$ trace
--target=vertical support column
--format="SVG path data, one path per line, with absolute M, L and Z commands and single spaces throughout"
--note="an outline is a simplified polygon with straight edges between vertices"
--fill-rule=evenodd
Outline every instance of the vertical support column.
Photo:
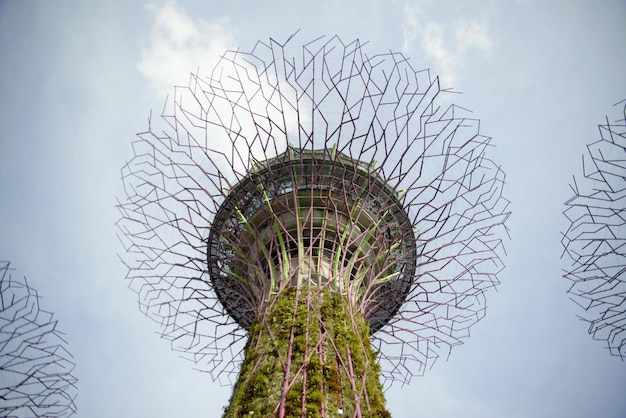
M 333 416 L 358 417 L 389 417 L 379 377 L 380 368 L 369 342 L 369 327 L 363 316 L 349 305 L 348 298 L 324 288 L 306 286 L 299 288 L 292 287 L 285 290 L 264 307 L 251 327 L 243 365 L 230 402 L 224 413 L 224 418 L 234 418 L 247 416 L 262 417 L 329 417 Z

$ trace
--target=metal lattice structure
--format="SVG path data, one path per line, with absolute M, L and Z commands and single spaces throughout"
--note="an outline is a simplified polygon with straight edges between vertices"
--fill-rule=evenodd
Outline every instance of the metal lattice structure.
M 75 399 L 77 379 L 71 375 L 74 368 L 71 355 L 66 348 L 67 344 L 57 326 L 57 322 L 49 312 L 40 309 L 38 293 L 29 286 L 26 279 L 22 281 L 12 278 L 9 262 L 0 262 L 0 417 L 71 417 L 76 411 Z
M 485 292 L 498 284 L 509 203 L 502 195 L 504 172 L 488 158 L 490 139 L 479 132 L 479 122 L 465 109 L 447 104 L 453 94 L 440 90 L 438 78 L 432 79 L 428 70 L 416 71 L 401 53 L 367 54 L 358 40 L 347 44 L 335 37 L 295 46 L 292 37 L 286 42 L 258 42 L 250 52 L 227 51 L 208 77 L 192 75 L 188 86 L 175 88 L 172 105 L 166 105 L 160 129 L 152 119 L 147 130 L 133 142 L 134 156 L 121 171 L 126 194 L 118 203 L 122 218 L 118 223 L 131 288 L 138 293 L 140 309 L 162 326 L 162 335 L 203 369 L 224 382 L 232 382 L 239 371 L 248 330 L 255 319 L 263 318 L 284 289 L 316 287 L 347 297 L 356 315 L 363 315 L 370 327 L 370 342 L 378 354 L 385 383 L 408 381 L 469 336 L 469 328 L 485 315 Z
M 572 300 L 585 311 L 579 317 L 589 323 L 589 333 L 594 339 L 605 341 L 611 354 L 626 359 L 626 100 L 615 105 L 621 112 L 613 122 L 606 118 L 606 124 L 599 125 L 600 139 L 587 146 L 588 153 L 583 155 L 583 178 L 575 178 L 571 187 L 574 196 L 566 202 L 565 216 L 570 224 L 562 239 L 564 250 L 571 262 L 571 267 L 567 268 L 564 277 L 572 282 L 568 292 Z

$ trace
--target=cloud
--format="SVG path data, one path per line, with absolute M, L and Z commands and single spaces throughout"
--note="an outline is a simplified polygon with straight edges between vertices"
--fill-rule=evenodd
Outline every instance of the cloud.
M 461 65 L 458 54 L 454 54 L 446 44 L 444 37 L 444 33 L 445 29 L 443 25 L 430 21 L 422 32 L 421 41 L 421 46 L 429 56 L 435 60 L 437 67 L 441 69 L 440 77 L 446 81 L 451 81 L 456 79 L 456 72 Z
M 169 2 L 160 7 L 151 6 L 147 7 L 154 14 L 154 22 L 147 47 L 142 51 L 141 59 L 137 64 L 137 68 L 142 75 L 152 83 L 157 95 L 161 96 L 175 84 L 184 85 L 188 83 L 190 73 L 198 70 L 207 72 L 211 70 L 221 55 L 228 49 L 233 49 L 235 42 L 234 32 L 229 26 L 229 18 L 221 17 L 209 22 L 193 19 L 189 16 L 173 2 Z
M 474 19 L 473 20 L 461 22 L 456 31 L 456 42 L 458 49 L 464 52 L 468 49 L 475 48 L 487 52 L 491 50 L 493 43 L 489 35 L 487 25 L 483 23 L 480 23 Z
M 488 54 L 494 45 L 487 24 L 474 19 L 461 18 L 457 19 L 448 19 L 449 23 L 443 23 L 429 17 L 421 6 L 407 2 L 405 8 L 403 27 L 403 49 L 406 53 L 413 48 L 421 48 L 434 63 L 433 69 L 437 71 L 444 86 L 450 86 L 460 78 L 464 68 L 467 56 L 477 52 Z
M 419 5 L 419 4 L 412 5 L 407 3 L 404 8 L 403 37 L 403 50 L 406 51 L 410 49 L 415 41 L 420 37 L 420 27 L 423 13 Z

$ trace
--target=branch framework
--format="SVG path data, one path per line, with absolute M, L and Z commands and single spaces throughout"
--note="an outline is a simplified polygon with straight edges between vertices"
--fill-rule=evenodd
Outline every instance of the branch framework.
M 571 187 L 573 195 L 566 203 L 564 214 L 570 224 L 562 239 L 564 251 L 572 265 L 566 269 L 564 277 L 572 282 L 568 292 L 572 300 L 585 311 L 579 317 L 589 323 L 589 333 L 594 339 L 605 341 L 611 355 L 626 359 L 626 100 L 615 105 L 620 114 L 612 123 L 607 116 L 606 123 L 598 126 L 601 139 L 587 146 L 587 154 L 583 155 L 583 178 L 574 178 Z
M 77 379 L 71 375 L 74 368 L 71 355 L 66 348 L 67 344 L 50 312 L 40 309 L 39 302 L 40 297 L 34 289 L 29 286 L 26 280 L 20 281 L 11 276 L 9 262 L 0 262 L 0 383 L 0 417 L 11 417 L 35 416 L 40 417 L 71 417 L 76 411 L 75 399 Z
M 346 44 L 336 37 L 318 39 L 297 48 L 291 38 L 286 42 L 258 42 L 250 52 L 227 51 L 207 78 L 192 74 L 188 87 L 176 87 L 172 102 L 162 114 L 163 130 L 154 123 L 133 142 L 134 156 L 121 171 L 126 193 L 118 205 L 122 217 L 118 223 L 131 288 L 137 292 L 140 309 L 162 326 L 162 336 L 214 377 L 230 383 L 237 374 L 248 327 L 263 299 L 282 285 L 302 282 L 292 266 L 292 260 L 311 260 L 305 277 L 334 275 L 357 291 L 351 293 L 356 307 L 370 320 L 372 346 L 378 352 L 384 380 L 407 382 L 467 337 L 471 326 L 485 315 L 485 292 L 498 284 L 497 274 L 502 270 L 503 240 L 507 233 L 508 201 L 501 195 L 506 176 L 488 157 L 490 139 L 479 132 L 479 123 L 466 109 L 447 104 L 448 98 L 427 70 L 416 71 L 401 53 L 368 54 L 358 40 Z M 289 200 L 312 172 L 335 183 L 325 189 L 309 187 L 309 203 L 303 206 L 304 196 Z M 324 160 L 323 168 L 280 176 L 297 159 L 299 168 Z M 325 240 L 316 216 L 334 222 L 335 238 Z M 275 220 L 282 232 L 257 247 L 252 238 L 274 230 Z M 356 235 L 341 236 L 345 224 L 357 225 L 360 219 L 366 219 Z M 374 207 L 358 197 L 372 195 L 377 190 L 380 197 Z M 328 217 L 330 212 L 345 212 L 346 206 L 362 214 Z M 371 265 L 381 265 L 368 277 L 358 275 Z M 338 253 L 341 260 L 334 264 L 324 252 Z M 274 220 L 268 223 L 256 214 L 261 209 Z M 321 279 L 325 284 L 337 287 L 341 281 Z M 384 295 L 395 295 L 391 304 L 385 301 Z

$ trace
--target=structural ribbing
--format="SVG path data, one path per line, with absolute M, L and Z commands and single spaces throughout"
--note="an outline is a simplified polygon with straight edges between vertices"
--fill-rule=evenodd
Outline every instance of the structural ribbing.
M 296 47 L 293 40 L 260 42 L 249 52 L 227 51 L 207 78 L 192 74 L 189 86 L 175 89 L 173 106 L 166 106 L 163 131 L 151 125 L 133 144 L 135 155 L 122 171 L 126 195 L 120 202 L 120 228 L 131 287 L 138 293 L 141 310 L 162 325 L 163 336 L 215 377 L 237 382 L 229 412 L 238 414 L 250 406 L 236 403 L 269 389 L 249 373 L 266 367 L 282 369 L 281 391 L 272 388 L 271 411 L 282 411 L 290 405 L 289 388 L 300 384 L 300 405 L 362 411 L 355 416 L 364 416 L 382 404 L 378 388 L 367 379 L 378 381 L 378 367 L 385 382 L 405 382 L 466 337 L 470 326 L 485 314 L 484 291 L 498 284 L 509 203 L 502 196 L 504 173 L 488 158 L 489 138 L 479 134 L 479 123 L 463 108 L 439 105 L 439 82 L 426 71 L 415 71 L 401 53 L 367 56 L 359 40 L 346 44 L 334 36 Z M 304 377 L 317 352 L 322 368 L 340 364 L 335 390 Z M 336 338 L 357 341 L 365 351 L 364 369 L 349 372 L 350 362 L 333 345 Z M 326 307 L 341 300 L 340 317 L 350 316 L 350 326 L 325 314 Z M 278 360 L 270 367 L 254 355 L 272 352 Z M 277 325 L 269 319 L 287 316 L 292 320 Z M 287 344 L 275 335 L 284 324 Z M 301 307 L 307 305 L 307 316 L 300 323 Z M 347 332 L 332 334 L 335 324 Z M 332 401 L 336 389 L 343 400 Z M 278 308 L 291 299 L 290 309 Z M 315 403 L 302 393 L 315 394 Z
M 600 139 L 587 146 L 587 154 L 583 155 L 583 177 L 575 177 L 571 186 L 573 196 L 567 200 L 564 213 L 569 225 L 562 238 L 564 252 L 571 263 L 566 269 L 564 277 L 572 282 L 568 292 L 572 300 L 584 310 L 579 317 L 589 324 L 588 332 L 594 339 L 604 341 L 611 355 L 626 358 L 626 100 L 614 106 L 618 110 L 617 117 L 606 118 L 606 123 L 598 126 Z
M 8 262 L 0 262 L 0 417 L 69 417 L 76 412 L 75 400 L 77 379 L 71 374 L 74 368 L 71 355 L 67 350 L 67 345 L 51 313 L 41 309 L 37 292 L 23 279 L 16 278 Z

